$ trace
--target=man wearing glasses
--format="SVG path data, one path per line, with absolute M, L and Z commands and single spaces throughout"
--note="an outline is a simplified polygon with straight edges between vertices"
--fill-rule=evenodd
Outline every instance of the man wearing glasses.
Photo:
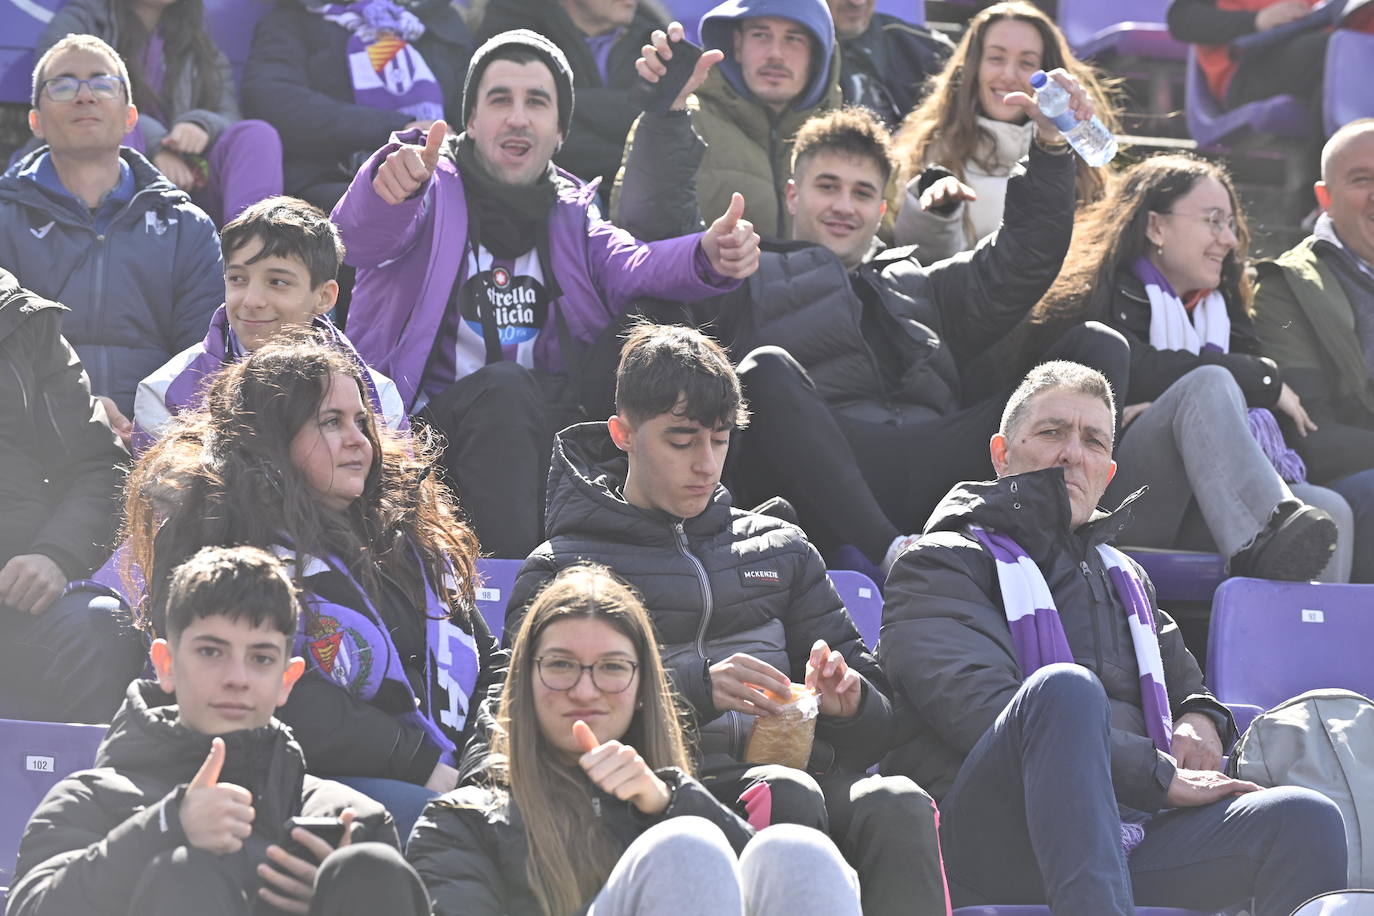
M 120 144 L 139 116 L 130 101 L 127 68 L 116 52 L 102 40 L 88 35 L 69 35 L 44 54 L 34 69 L 29 124 L 34 135 L 44 143 L 0 176 L 0 265 L 13 271 L 24 286 L 71 309 L 63 318 L 63 334 L 74 346 L 113 425 L 127 443 L 134 391 L 140 379 L 198 340 L 223 295 L 222 261 L 213 222 L 139 153 Z
M 702 333 L 685 327 L 644 325 L 633 331 L 624 345 L 616 377 L 616 414 L 607 421 L 569 426 L 555 440 L 544 525 L 550 539 L 528 556 L 510 596 L 505 632 L 511 635 L 539 589 L 562 568 L 589 559 L 608 566 L 641 593 L 663 648 L 665 668 L 698 726 L 699 776 L 705 786 L 757 826 L 793 821 L 827 831 L 861 878 L 865 912 L 943 913 L 945 898 L 931 799 L 906 777 L 865 777 L 865 771 L 885 751 L 894 730 L 889 685 L 829 580 L 822 559 L 799 528 L 777 518 L 735 508 L 720 479 L 732 432 L 749 420 L 737 377 L 724 351 Z M 745 749 L 755 720 L 778 716 L 795 681 L 814 690 L 820 710 L 804 771 L 758 760 Z M 570 664 L 563 672 L 540 670 L 545 684 L 572 683 L 582 672 Z M 601 690 L 614 691 L 617 674 L 600 669 L 593 673 Z

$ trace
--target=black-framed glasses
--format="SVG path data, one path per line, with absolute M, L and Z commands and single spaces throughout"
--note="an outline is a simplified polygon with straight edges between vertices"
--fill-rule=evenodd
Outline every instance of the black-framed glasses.
M 1174 211 L 1159 211 L 1167 215 L 1173 215 L 1188 216 L 1199 219 L 1206 223 L 1214 235 L 1220 237 L 1224 230 L 1229 230 L 1234 236 L 1237 232 L 1237 222 L 1234 214 L 1225 214 L 1222 210 L 1214 208 L 1203 213 L 1197 214 L 1187 214 Z
M 565 656 L 542 656 L 534 660 L 540 680 L 547 689 L 558 691 L 571 690 L 580 681 L 584 671 L 590 671 L 593 685 L 602 692 L 612 694 L 624 692 L 633 683 L 638 663 L 622 659 L 603 659 L 587 666 Z
M 58 102 L 67 102 L 76 98 L 82 86 L 88 87 L 92 96 L 99 100 L 113 100 L 120 97 L 124 86 L 124 80 L 116 75 L 98 74 L 86 79 L 82 79 L 70 76 L 60 76 L 44 80 L 40 87 L 40 91 L 45 93 L 52 100 Z

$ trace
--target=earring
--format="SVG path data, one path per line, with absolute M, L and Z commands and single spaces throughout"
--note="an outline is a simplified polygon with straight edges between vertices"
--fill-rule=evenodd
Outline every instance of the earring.
M 1164 253 L 1164 247 L 1162 243 L 1156 244 L 1157 256 L 1162 256 Z

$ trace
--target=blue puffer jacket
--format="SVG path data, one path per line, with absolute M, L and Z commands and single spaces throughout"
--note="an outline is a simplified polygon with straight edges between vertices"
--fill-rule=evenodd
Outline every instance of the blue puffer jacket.
M 217 234 L 209 217 L 137 152 L 124 147 L 120 154 L 132 170 L 137 191 L 101 234 L 86 207 L 75 198 L 49 190 L 25 174 L 47 151 L 46 145 L 17 162 L 0 177 L 0 264 L 15 273 L 25 287 L 70 309 L 63 317 L 63 334 L 76 349 L 89 376 L 93 394 L 112 397 L 125 416 L 132 416 L 134 393 L 139 381 L 200 338 L 224 293 L 222 261 Z

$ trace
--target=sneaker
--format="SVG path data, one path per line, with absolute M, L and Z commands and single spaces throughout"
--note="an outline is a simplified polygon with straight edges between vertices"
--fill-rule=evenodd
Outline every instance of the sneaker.
M 1290 498 L 1279 503 L 1265 528 L 1257 535 L 1252 543 L 1231 558 L 1231 574 L 1286 581 L 1307 581 L 1315 578 L 1328 564 L 1336 546 L 1337 530 L 1335 523 L 1325 511 Z
M 886 577 L 899 556 L 909 547 L 915 544 L 919 540 L 920 534 L 910 534 L 906 535 L 900 535 L 891 542 L 881 562 L 880 567 L 882 574 Z

